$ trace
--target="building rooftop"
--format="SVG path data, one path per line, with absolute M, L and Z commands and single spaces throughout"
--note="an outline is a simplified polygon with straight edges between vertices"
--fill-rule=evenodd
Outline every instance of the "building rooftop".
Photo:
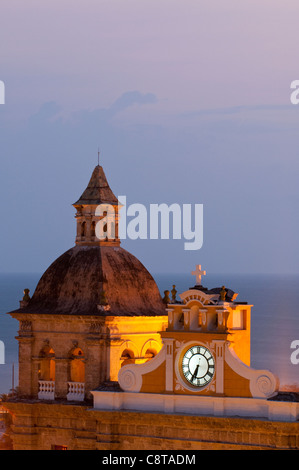
M 78 200 L 78 201 L 73 204 L 74 206 L 85 205 L 95 205 L 103 203 L 107 203 L 113 205 L 118 205 L 118 200 L 112 191 L 109 185 L 102 167 L 103 166 L 97 165 L 94 170 L 91 177 L 87 187 Z
M 165 308 L 159 291 L 155 281 L 143 264 L 133 255 L 121 247 L 109 246 L 76 246 L 67 251 L 51 264 L 41 278 L 31 299 L 26 302 L 27 305 L 15 312 L 47 314 L 92 315 L 103 316 L 147 316 L 166 315 Z

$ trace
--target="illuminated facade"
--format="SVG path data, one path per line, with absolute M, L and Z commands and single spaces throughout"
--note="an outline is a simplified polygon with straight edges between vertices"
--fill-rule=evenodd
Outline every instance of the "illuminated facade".
M 120 368 L 129 363 L 143 363 L 157 354 L 161 348 L 161 338 L 159 334 L 167 325 L 167 318 L 164 305 L 155 281 L 139 260 L 121 247 L 118 235 L 118 201 L 110 188 L 102 167 L 98 165 L 93 172 L 87 187 L 75 205 L 77 226 L 76 245 L 54 261 L 41 278 L 31 299 L 26 291 L 24 298 L 20 303 L 20 309 L 10 314 L 20 322 L 18 339 L 19 343 L 19 396 L 48 400 L 65 399 L 72 401 L 83 401 L 91 397 L 90 391 L 107 382 L 117 381 L 117 376 Z M 96 225 L 104 216 L 97 214 L 97 207 L 101 204 L 115 207 L 115 225 L 112 239 L 108 234 L 100 241 L 96 235 Z
M 250 332 L 251 306 L 244 302 L 237 302 L 237 294 L 224 287 L 209 290 L 198 284 L 180 295 L 180 299 L 168 304 L 168 327 L 161 334 L 164 347 L 158 356 L 149 364 L 144 367 L 127 367 L 120 372 L 119 377 L 120 384 L 126 391 L 126 374 L 135 375 L 136 383 L 131 389 L 135 391 L 145 392 L 149 391 L 159 393 L 169 392 L 174 394 L 214 396 L 263 397 L 271 396 L 278 388 L 278 380 L 268 371 L 256 371 L 250 368 Z
M 76 210 L 76 245 L 54 261 L 41 278 L 31 299 L 26 289 L 19 309 L 10 313 L 19 323 L 19 389 L 17 395 L 3 404 L 13 417 L 12 435 L 13 449 L 48 450 L 52 449 L 121 450 L 138 449 L 151 450 L 236 449 L 299 448 L 298 403 L 279 403 L 271 400 L 278 388 L 278 379 L 268 371 L 257 371 L 250 368 L 250 327 L 251 305 L 237 301 L 237 294 L 224 286 L 212 289 L 204 288 L 200 279 L 205 273 L 199 265 L 193 273 L 196 277 L 196 284 L 177 298 L 174 285 L 171 300 L 166 290 L 163 301 L 155 281 L 139 260 L 122 248 L 118 237 L 119 205 L 107 182 L 103 169 L 97 165 L 86 189 L 74 206 Z M 105 214 L 96 210 L 100 204 L 109 204 L 115 211 L 114 227 L 100 241 L 95 228 Z

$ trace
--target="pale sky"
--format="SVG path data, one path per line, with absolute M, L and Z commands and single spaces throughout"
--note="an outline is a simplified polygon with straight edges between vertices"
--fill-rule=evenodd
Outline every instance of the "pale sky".
M 299 260 L 298 237 L 299 107 L 290 103 L 290 83 L 299 78 L 297 45 L 299 41 L 298 1 L 258 0 L 106 0 L 0 0 L 0 78 L 6 86 L 6 104 L 0 106 L 0 194 L 2 202 L 1 219 L 0 272 L 43 272 L 55 258 L 74 245 L 75 231 L 74 210 L 71 205 L 82 193 L 97 162 L 97 148 L 101 147 L 101 161 L 112 189 L 116 195 L 126 195 L 129 203 L 204 203 L 204 244 L 199 251 L 185 252 L 183 241 L 132 241 L 121 244 L 140 259 L 151 272 L 191 272 L 196 264 L 202 264 L 208 272 L 298 272 Z

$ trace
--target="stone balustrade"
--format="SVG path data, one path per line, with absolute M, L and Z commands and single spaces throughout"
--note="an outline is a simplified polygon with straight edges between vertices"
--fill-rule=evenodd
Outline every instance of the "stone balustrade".
M 85 396 L 85 384 L 81 382 L 68 382 L 68 389 L 67 400 L 70 401 L 83 401 Z
M 85 393 L 85 384 L 80 382 L 68 382 L 68 392 L 66 397 L 68 401 L 84 401 Z M 55 400 L 55 381 L 47 381 L 39 380 L 38 384 L 39 384 L 38 398 L 42 400 Z
M 53 381 L 47 381 L 39 380 L 39 387 L 38 398 L 44 400 L 54 400 L 55 396 L 55 382 Z

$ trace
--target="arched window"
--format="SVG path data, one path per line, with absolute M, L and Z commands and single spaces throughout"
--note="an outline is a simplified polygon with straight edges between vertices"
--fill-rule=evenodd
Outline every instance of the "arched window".
M 82 222 L 81 227 L 81 237 L 85 237 L 86 233 L 86 222 L 84 222 L 86 221 Z
M 94 220 L 91 224 L 91 237 L 95 237 L 96 233 L 95 235 L 95 229 L 96 223 Z
M 129 364 L 134 364 L 135 362 L 134 354 L 131 350 L 127 349 L 126 349 L 122 352 L 121 361 L 121 367 L 122 367 Z
M 145 354 L 144 358 L 145 356 L 145 362 L 147 362 L 156 356 L 157 352 L 154 349 L 150 348 L 146 350 Z
M 55 381 L 55 354 L 53 349 L 48 346 L 45 346 L 41 351 L 39 357 L 40 355 L 40 360 L 39 364 L 38 375 L 39 380 L 46 381 Z
M 142 348 L 141 353 L 140 361 L 137 362 L 139 363 L 144 363 L 149 361 L 155 357 L 161 349 L 161 344 L 154 339 L 151 339 L 146 341 Z
M 70 369 L 70 381 L 73 382 L 77 382 L 84 383 L 85 381 L 85 369 L 84 354 L 81 348 L 75 348 L 72 352 L 71 356 Z

